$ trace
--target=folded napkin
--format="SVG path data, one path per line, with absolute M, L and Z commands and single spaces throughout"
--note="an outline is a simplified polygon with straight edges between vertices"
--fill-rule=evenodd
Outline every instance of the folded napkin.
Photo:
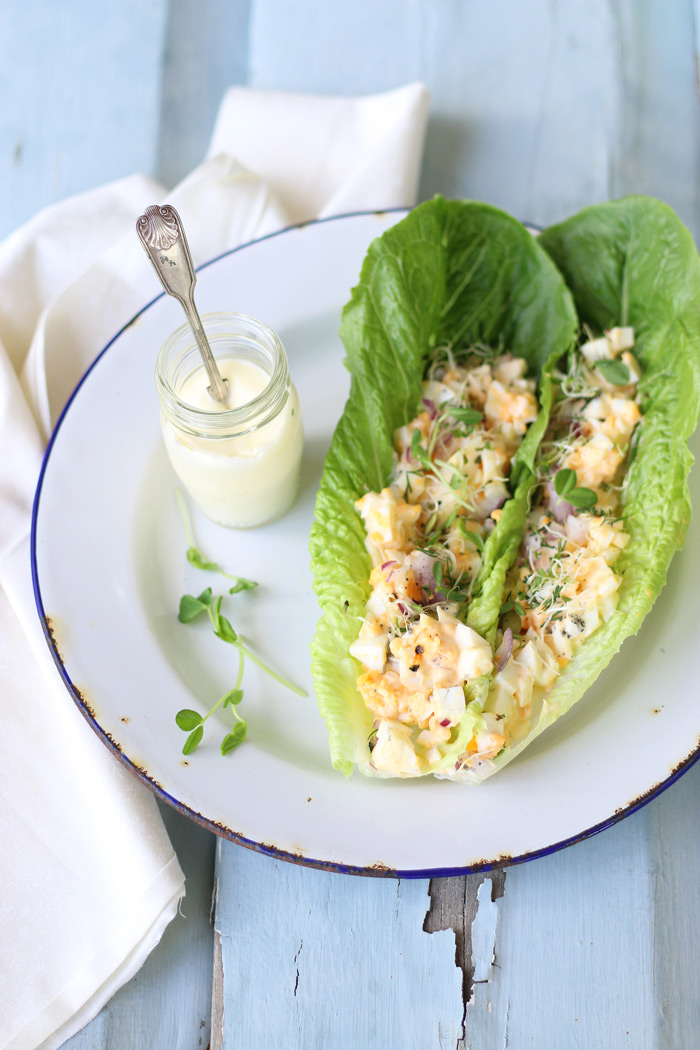
M 31 506 L 46 441 L 70 393 L 99 350 L 158 290 L 156 279 L 134 233 L 134 221 L 147 205 L 165 200 L 164 187 L 137 175 L 50 207 L 0 245 L 0 689 L 4 730 L 0 736 L 0 930 L 0 1050 L 56 1048 L 90 1019 L 143 962 L 175 914 L 184 890 L 183 876 L 164 829 L 153 795 L 108 753 L 85 722 L 57 676 L 39 625 L 30 580 L 29 539 Z M 351 99 L 291 95 L 232 88 L 223 100 L 207 159 L 167 197 L 181 212 L 196 265 L 245 241 L 303 220 L 351 211 L 411 205 L 415 201 L 428 102 L 425 89 L 417 83 L 379 96 Z

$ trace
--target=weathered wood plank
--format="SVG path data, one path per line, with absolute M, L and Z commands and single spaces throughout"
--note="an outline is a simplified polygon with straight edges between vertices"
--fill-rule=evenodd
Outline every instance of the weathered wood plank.
M 668 201 L 697 230 L 697 100 L 693 80 L 693 39 L 689 5 L 616 3 L 528 4 L 526 16 L 520 3 L 502 1 L 489 5 L 386 2 L 380 10 L 363 0 L 340 11 L 302 0 L 291 10 L 280 0 L 256 0 L 251 17 L 250 79 L 253 85 L 305 91 L 371 92 L 415 78 L 426 80 L 434 97 L 421 194 L 440 192 L 489 200 L 535 222 L 547 224 L 590 202 L 636 190 L 653 193 Z M 488 877 L 433 881 L 424 930 L 454 930 L 466 1008 L 466 1045 L 483 1050 L 504 1046 L 575 1047 L 657 1046 L 657 1017 L 652 993 L 669 956 L 695 974 L 698 939 L 689 934 L 680 952 L 677 941 L 654 951 L 656 974 L 652 974 L 652 894 L 658 917 L 672 918 L 668 943 L 679 920 L 675 880 L 662 887 L 652 879 L 646 836 L 647 824 L 657 825 L 660 802 L 648 811 L 588 843 L 507 873 L 504 899 Z M 666 814 L 664 848 L 676 847 L 679 859 L 685 855 Z M 684 1025 L 689 1026 L 697 1003 L 690 994 Z M 490 953 L 495 940 L 497 957 L 493 968 Z M 665 1009 L 680 1014 L 669 997 Z M 342 37 L 341 54 L 331 43 Z M 621 967 L 626 977 L 619 993 Z
M 654 0 L 641 5 L 631 0 L 621 0 L 614 6 L 621 77 L 620 137 L 611 179 L 614 195 L 640 191 L 662 198 L 675 208 L 697 240 L 700 236 L 700 99 L 698 93 L 698 58 L 700 34 L 700 5 L 696 0 L 670 5 Z M 650 924 L 652 969 L 650 992 L 655 1005 L 654 1047 L 663 1050 L 696 1045 L 700 1015 L 700 995 L 696 978 L 700 963 L 700 923 L 698 907 L 700 892 L 700 838 L 698 834 L 698 799 L 700 792 L 700 770 L 697 766 L 635 818 L 648 851 L 643 862 L 648 883 L 647 913 L 641 920 Z M 638 967 L 638 961 L 626 959 L 626 977 Z M 624 925 L 616 916 L 616 926 Z
M 582 205 L 608 196 L 611 154 L 615 141 L 617 57 L 612 13 L 607 0 L 552 5 L 548 0 L 532 0 L 525 9 L 519 0 L 496 0 L 488 5 L 449 0 L 437 4 L 424 0 L 386 0 L 381 5 L 365 0 L 342 6 L 302 0 L 291 6 L 280 0 L 256 0 L 251 15 L 249 78 L 254 86 L 348 94 L 386 90 L 409 80 L 424 79 L 433 97 L 420 195 L 467 196 L 496 204 L 529 221 L 544 224 L 561 218 Z
M 700 101 L 698 94 L 696 40 L 696 13 L 698 5 L 689 0 L 670 5 L 662 0 L 647 0 L 642 4 L 629 0 L 618 0 L 613 6 L 620 94 L 617 140 L 614 144 L 610 196 L 617 196 L 634 192 L 657 196 L 671 205 L 697 238 L 700 234 Z
M 509 869 L 506 878 L 507 893 L 499 903 L 501 911 L 490 980 L 473 983 L 473 999 L 466 1011 L 466 1044 L 469 1050 L 533 1046 L 540 1050 L 587 1050 L 591 1048 L 651 1050 L 656 1047 L 657 1019 L 653 985 L 650 909 L 652 895 L 643 814 L 636 814 L 609 831 L 552 856 Z
M 3 101 L 3 117 L 0 121 L 0 238 L 8 234 L 46 204 L 136 171 L 151 174 L 155 171 L 160 109 L 161 61 L 167 0 L 151 0 L 147 5 L 135 0 L 123 0 L 118 4 L 96 4 L 88 0 L 72 0 L 69 4 L 15 2 L 0 4 L 0 97 Z
M 314 972 L 327 966 L 318 994 L 333 990 L 353 1033 L 357 1008 L 368 1014 L 397 983 L 393 1011 L 407 1004 L 419 1032 L 445 1007 L 450 1027 L 418 1046 L 453 1046 L 461 1031 L 461 989 L 474 996 L 466 1015 L 467 1045 L 479 1050 L 510 1046 L 673 1048 L 695 1046 L 700 1008 L 694 975 L 698 972 L 698 771 L 639 815 L 588 843 L 508 873 L 503 900 L 495 876 L 432 882 L 430 909 L 424 883 L 380 883 L 300 871 L 291 883 L 273 862 L 224 845 L 224 854 L 244 856 L 254 876 L 224 880 L 217 911 L 224 976 L 229 1046 L 254 1046 L 261 1017 L 288 1042 L 299 1029 L 292 981 L 298 962 L 307 1040 L 328 1009 L 322 999 L 317 1013 L 311 988 Z M 549 222 L 592 200 L 635 190 L 653 193 L 669 201 L 698 235 L 698 129 L 691 3 L 580 2 L 558 5 L 500 0 L 485 6 L 456 0 L 339 4 L 254 0 L 251 17 L 250 83 L 263 87 L 345 93 L 380 91 L 420 76 L 434 93 L 422 193 L 464 194 L 492 201 L 532 221 Z M 138 5 L 128 0 L 114 9 L 72 0 L 69 6 L 12 4 L 0 6 L 0 97 L 14 100 L 0 127 L 0 237 L 49 200 L 137 169 L 175 181 L 204 151 L 219 84 L 244 78 L 246 55 L 231 27 L 245 24 L 248 3 L 189 5 L 183 0 Z M 143 970 L 70 1045 L 115 1050 L 126 1045 L 179 1046 L 166 1018 L 175 988 L 192 995 L 191 1018 L 206 1019 L 198 995 L 208 987 L 207 871 L 202 864 L 195 956 L 207 959 L 201 975 L 185 970 L 196 915 L 175 922 Z M 192 839 L 171 814 L 167 820 L 184 867 L 192 850 L 211 850 L 211 841 L 191 825 Z M 279 931 L 299 930 L 315 912 L 314 954 L 294 956 L 300 944 Z M 422 969 L 426 943 L 437 958 L 429 980 L 443 979 L 451 994 L 437 1003 Z M 324 930 L 336 954 L 346 948 L 348 972 L 324 955 Z M 398 907 L 402 924 L 383 943 L 378 932 Z M 379 974 L 373 992 L 360 991 L 371 973 Z M 185 914 L 192 907 L 195 873 L 191 872 Z M 209 45 L 212 65 L 194 63 Z M 488 951 L 495 936 L 497 958 L 492 970 Z M 257 986 L 249 980 L 249 956 L 253 957 Z M 266 923 L 260 901 L 274 904 Z M 340 1017 L 327 1020 L 334 1039 Z M 276 953 L 283 956 L 278 970 L 269 970 Z M 190 1026 L 186 1046 L 197 1046 Z
M 134 1050 L 137 1046 L 154 1050 L 205 1050 L 209 1046 L 212 991 L 213 930 L 210 922 L 211 900 L 214 871 L 215 837 L 163 804 L 161 810 L 168 832 L 186 877 L 186 896 L 181 906 L 181 912 L 165 931 L 161 940 L 137 974 L 112 998 L 95 1019 L 65 1044 L 66 1050 Z
M 313 1050 L 385 1050 L 389 1046 L 408 1050 L 448 1050 L 456 1045 L 462 1026 L 461 974 L 455 965 L 455 941 L 452 931 L 424 934 L 423 925 L 430 902 L 427 881 L 361 878 L 305 869 L 221 841 L 217 851 L 216 936 L 220 936 L 223 990 L 223 1019 L 213 1033 L 212 1050 L 255 1050 L 277 1046 Z
M 430 933 L 451 929 L 455 936 L 455 964 L 462 972 L 462 1031 L 456 1046 L 458 1050 L 464 1050 L 466 1043 L 466 1010 L 472 998 L 474 981 L 490 980 L 497 929 L 498 908 L 488 908 L 488 898 L 493 905 L 504 895 L 506 872 L 501 870 L 490 873 L 480 873 L 459 877 L 430 880 L 429 893 L 431 903 L 423 924 L 424 931 Z
M 673 1050 L 697 1045 L 700 1028 L 700 988 L 697 975 L 700 970 L 700 765 L 695 767 L 648 808 L 645 817 L 649 849 L 651 881 L 649 902 L 653 932 L 652 952 L 653 986 L 658 1011 L 659 1027 L 658 1050 Z
M 156 177 L 170 188 L 202 161 L 209 141 L 220 102 L 227 88 L 235 84 L 245 84 L 247 79 L 249 0 L 197 0 L 169 0 L 165 41 Z

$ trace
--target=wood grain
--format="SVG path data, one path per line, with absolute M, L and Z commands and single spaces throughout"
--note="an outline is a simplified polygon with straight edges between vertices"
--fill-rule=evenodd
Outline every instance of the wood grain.
M 222 947 L 223 1019 L 221 1044 L 212 1043 L 212 1050 L 256 1050 L 277 1045 L 304 1050 L 382 1050 L 392 1046 L 406 1050 L 442 1050 L 456 1045 L 462 1030 L 462 977 L 455 965 L 455 939 L 451 929 L 428 934 L 422 928 L 430 903 L 427 881 L 361 878 L 305 869 L 221 841 L 217 851 L 218 887 L 215 926 Z
M 618 131 L 611 172 L 610 197 L 635 192 L 658 197 L 671 205 L 697 238 L 700 233 L 700 153 L 698 149 L 700 118 L 695 40 L 698 5 L 685 1 L 670 5 L 661 0 L 647 0 L 642 4 L 629 0 L 619 0 L 611 7 L 615 17 L 615 41 L 620 89 Z
M 615 126 L 619 84 L 616 42 L 611 6 L 606 0 L 553 4 L 547 0 L 530 0 L 526 12 L 519 0 L 496 0 L 488 5 L 458 0 L 412 2 L 358 0 L 350 5 L 318 5 L 312 0 L 300 0 L 291 7 L 282 0 L 256 0 L 251 13 L 249 78 L 254 85 L 306 91 L 369 93 L 421 78 L 433 95 L 420 194 L 424 199 L 438 193 L 489 201 L 534 224 L 556 221 L 582 205 L 609 196 L 609 174 L 616 145 Z M 314 33 L 299 33 L 298 25 L 314 23 Z M 290 62 L 290 41 L 294 41 L 295 62 Z
M 157 149 L 157 177 L 165 186 L 172 187 L 201 162 L 205 154 L 220 102 L 228 86 L 247 83 L 249 0 L 196 0 L 169 0 L 167 10 Z
M 648 920 L 652 928 L 652 973 L 650 994 L 655 1002 L 658 1050 L 673 1050 L 697 1045 L 700 1026 L 700 986 L 697 978 L 700 949 L 700 764 L 696 766 L 645 811 L 645 837 L 648 844 L 648 868 L 650 877 L 649 912 Z
M 68 3 L 41 2 L 33 5 L 14 0 L 0 5 L 0 98 L 3 107 L 0 122 L 0 238 L 5 236 L 46 204 L 135 172 L 155 174 L 161 102 L 161 63 L 167 0 L 123 0 L 118 4 L 96 4 L 88 0 L 72 0 Z

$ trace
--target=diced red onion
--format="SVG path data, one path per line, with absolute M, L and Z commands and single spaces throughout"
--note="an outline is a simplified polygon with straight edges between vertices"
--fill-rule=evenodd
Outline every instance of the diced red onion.
M 513 642 L 513 632 L 509 626 L 504 633 L 502 642 L 497 652 L 497 658 L 495 666 L 496 672 L 500 672 L 506 665 L 512 654 Z
M 547 483 L 547 499 L 548 507 L 555 519 L 560 523 L 565 522 L 568 516 L 574 514 L 574 507 L 566 501 L 561 499 L 556 492 L 553 481 Z
M 411 565 L 416 583 L 425 592 L 430 595 L 432 601 L 441 602 L 446 601 L 446 596 L 439 590 L 434 574 L 434 564 L 440 560 L 420 551 L 415 551 L 411 557 Z
M 413 570 L 416 581 L 421 588 L 434 591 L 436 584 L 433 569 L 436 559 L 425 553 L 420 551 L 416 551 L 411 558 L 411 566 Z
M 438 413 L 438 409 L 434 402 L 430 399 L 424 398 L 426 399 L 422 399 L 422 403 L 428 411 L 431 420 L 433 420 L 437 417 Z
M 535 572 L 542 570 L 546 571 L 549 567 L 551 563 L 553 555 L 553 550 L 551 546 L 541 547 L 537 545 L 528 549 L 528 557 L 531 570 Z M 551 537 L 560 535 L 550 532 L 546 534 Z
M 487 517 L 495 510 L 503 506 L 506 501 L 507 495 L 497 490 L 490 493 L 486 493 L 484 499 L 480 502 L 478 510 L 480 515 Z
M 384 571 L 391 566 L 395 566 L 399 563 L 395 560 L 391 560 L 386 562 L 381 565 L 381 570 Z
M 444 719 L 439 723 L 441 727 L 446 727 L 450 725 L 451 723 L 449 719 Z

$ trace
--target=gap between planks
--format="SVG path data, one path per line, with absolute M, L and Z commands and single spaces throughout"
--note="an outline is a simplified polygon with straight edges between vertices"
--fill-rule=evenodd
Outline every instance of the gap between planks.
M 219 931 L 214 928 L 213 968 L 212 991 L 211 1036 L 211 1042 L 208 1050 L 222 1050 L 223 1044 L 224 1012 L 224 977 L 221 935 Z
M 506 871 L 501 868 L 488 872 L 479 872 L 463 876 L 431 879 L 429 887 L 430 904 L 422 928 L 427 934 L 451 929 L 455 936 L 455 963 L 462 973 L 462 1035 L 455 1050 L 464 1050 L 466 1043 L 466 1012 L 472 997 L 476 964 L 483 965 L 484 961 L 474 959 L 473 928 L 480 905 L 479 892 L 485 881 L 490 882 L 492 904 L 504 896 Z M 493 934 L 493 947 L 495 953 L 495 938 L 496 932 L 494 927 Z M 489 969 L 493 960 L 493 956 L 488 962 Z

